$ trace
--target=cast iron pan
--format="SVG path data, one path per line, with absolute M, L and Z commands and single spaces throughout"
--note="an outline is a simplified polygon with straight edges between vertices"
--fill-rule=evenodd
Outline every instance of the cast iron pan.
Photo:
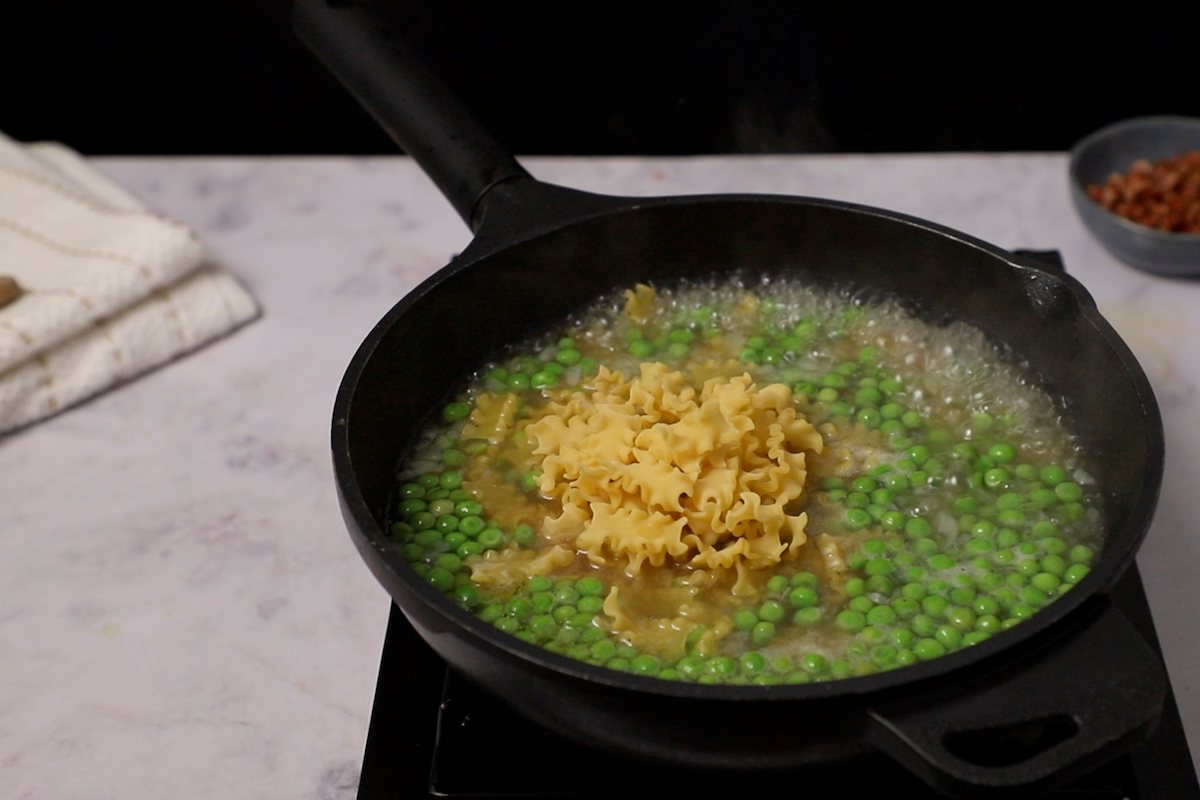
M 476 235 L 467 249 L 399 302 L 372 330 L 350 363 L 336 399 L 332 435 L 334 465 L 344 516 L 361 555 L 424 639 L 456 670 L 546 727 L 594 746 L 695 768 L 771 769 L 883 750 L 941 791 L 962 796 L 1028 795 L 1083 773 L 1146 739 L 1160 714 L 1166 682 L 1162 661 L 1108 600 L 1108 592 L 1132 561 L 1152 517 L 1162 474 L 1163 434 L 1157 404 L 1142 370 L 1079 284 L 1062 272 L 927 221 L 888 211 L 816 198 L 748 195 L 624 198 L 593 195 L 537 182 L 450 97 L 438 82 L 363 4 L 299 0 L 294 17 L 301 36 L 438 185 Z M 422 425 L 474 368 L 499 354 L 502 345 L 559 324 L 570 311 L 617 287 L 732 271 L 800 277 L 819 286 L 852 284 L 868 294 L 895 297 L 934 325 L 962 319 L 991 336 L 1062 400 L 1063 414 L 1085 443 L 1104 495 L 1109 530 L 1101 560 L 1078 587 L 1019 626 L 943 658 L 867 677 L 792 686 L 704 686 L 639 677 L 594 667 L 519 641 L 459 609 L 411 571 L 384 530 L 395 467 Z

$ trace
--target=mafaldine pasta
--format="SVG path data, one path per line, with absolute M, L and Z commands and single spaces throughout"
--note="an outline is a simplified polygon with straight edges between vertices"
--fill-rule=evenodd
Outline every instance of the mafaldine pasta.
M 730 279 L 720 282 L 630 287 L 566 318 L 559 330 L 514 346 L 469 376 L 401 465 L 392 535 L 412 569 L 467 612 L 527 643 L 602 667 L 668 680 L 763 685 L 846 678 L 917 663 L 976 644 L 1024 620 L 1084 579 L 1101 545 L 1101 493 L 1050 397 L 1000 355 L 982 334 L 963 325 L 932 327 L 888 301 L 864 302 L 849 291 L 816 290 L 794 281 Z
M 821 453 L 821 435 L 795 408 L 790 387 L 779 383 L 759 388 L 747 373 L 730 379 L 710 378 L 696 391 L 685 374 L 658 362 L 645 362 L 631 380 L 602 366 L 588 391 L 574 391 L 547 406 L 543 415 L 525 429 L 541 459 L 540 489 L 543 496 L 560 500 L 563 513 L 545 520 L 543 531 L 556 542 L 570 543 L 596 565 L 626 564 L 626 574 L 636 575 L 645 563 L 657 568 L 668 563 L 738 571 L 733 593 L 752 593 L 745 570 L 766 568 L 796 557 L 806 541 L 807 518 L 802 510 L 806 474 L 806 452 Z

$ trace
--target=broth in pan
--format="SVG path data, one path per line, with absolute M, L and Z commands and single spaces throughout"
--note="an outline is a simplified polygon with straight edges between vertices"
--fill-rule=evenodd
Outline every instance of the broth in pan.
M 777 279 L 629 288 L 582 310 L 551 335 L 521 345 L 469 378 L 401 466 L 392 532 L 411 567 L 462 607 L 527 642 L 607 668 L 666 679 L 710 683 L 803 683 L 888 670 L 969 647 L 1029 617 L 1082 579 L 1098 555 L 1102 532 L 1099 492 L 1054 402 L 979 332 L 959 323 L 936 328 L 898 306 Z

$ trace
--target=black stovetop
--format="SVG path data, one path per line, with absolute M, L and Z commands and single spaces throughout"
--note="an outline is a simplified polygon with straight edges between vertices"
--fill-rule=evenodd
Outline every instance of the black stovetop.
M 754 791 L 754 775 L 693 771 L 637 761 L 605 752 L 602 756 L 541 729 L 458 677 L 419 637 L 398 609 L 393 605 L 386 636 L 358 792 L 360 800 L 388 798 L 465 798 L 626 797 L 632 785 L 649 794 L 729 790 L 743 794 Z M 1170 686 L 1159 725 L 1146 744 L 1046 797 L 1079 800 L 1200 800 L 1200 789 Z M 862 794 L 883 790 L 920 797 L 932 797 L 931 789 L 884 756 L 862 756 L 853 763 L 855 790 Z M 847 762 L 762 776 L 763 790 L 780 785 L 802 787 L 804 792 L 846 791 Z M 1113 592 L 1113 601 L 1157 651 L 1161 652 L 1140 578 L 1134 566 Z

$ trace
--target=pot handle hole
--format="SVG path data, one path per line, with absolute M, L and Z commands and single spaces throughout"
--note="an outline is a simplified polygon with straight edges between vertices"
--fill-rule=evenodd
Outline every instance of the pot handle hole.
M 1167 678 L 1160 658 L 1119 610 L 1110 605 L 1090 625 L 1068 640 L 1039 652 L 1032 652 L 946 690 L 920 694 L 872 710 L 874 744 L 932 786 L 953 796 L 980 797 L 1010 795 L 1014 789 L 1043 790 L 1088 772 L 1147 739 L 1157 723 L 1165 700 Z

